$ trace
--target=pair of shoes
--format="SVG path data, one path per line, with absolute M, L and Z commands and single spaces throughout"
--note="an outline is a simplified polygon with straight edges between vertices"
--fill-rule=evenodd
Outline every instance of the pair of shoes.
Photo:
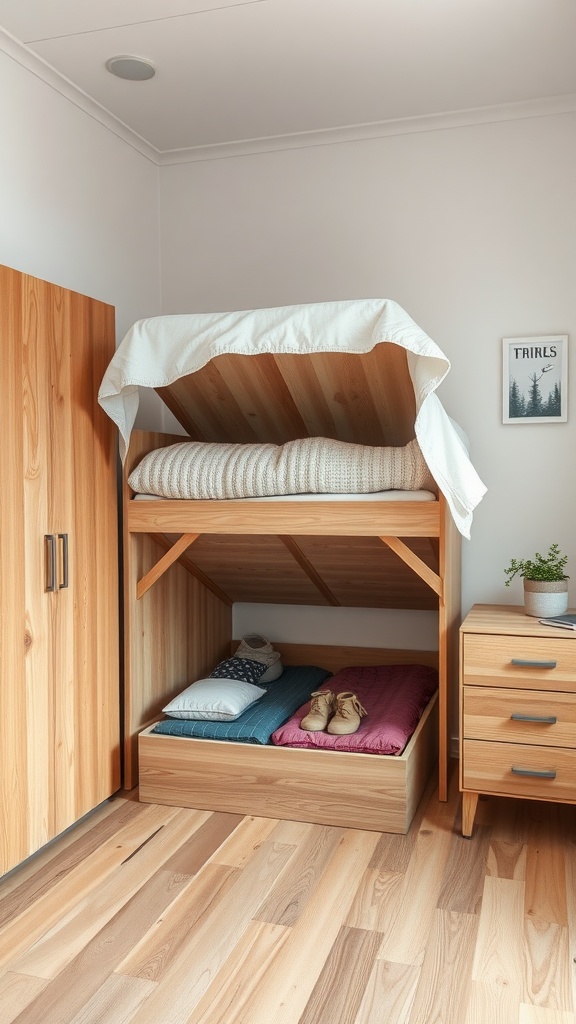
M 300 728 L 306 731 L 325 731 L 334 735 L 346 735 L 356 732 L 359 727 L 361 719 L 367 714 L 356 695 L 350 691 L 345 691 L 335 695 L 329 690 L 324 691 L 316 691 L 311 694 L 311 706 L 307 715 L 301 720 Z

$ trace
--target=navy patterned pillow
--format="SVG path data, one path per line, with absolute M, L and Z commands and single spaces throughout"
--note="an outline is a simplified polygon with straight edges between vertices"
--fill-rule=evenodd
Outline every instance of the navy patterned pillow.
M 252 659 L 240 658 L 232 657 L 219 663 L 210 674 L 209 678 L 219 678 L 232 679 L 256 685 L 267 670 L 268 666 Z

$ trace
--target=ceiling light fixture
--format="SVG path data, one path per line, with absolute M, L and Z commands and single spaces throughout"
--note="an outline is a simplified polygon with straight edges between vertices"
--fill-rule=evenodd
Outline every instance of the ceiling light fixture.
M 154 77 L 155 73 L 155 68 L 151 61 L 144 58 L 128 55 L 118 55 L 108 59 L 105 64 L 107 70 L 119 78 L 132 81 L 143 81 Z

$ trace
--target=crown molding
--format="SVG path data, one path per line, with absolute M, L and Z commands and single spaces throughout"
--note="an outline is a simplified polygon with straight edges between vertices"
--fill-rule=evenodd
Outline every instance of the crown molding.
M 90 97 L 76 85 L 0 26 L 0 50 L 87 114 L 144 156 L 154 164 L 159 165 L 160 152 L 105 108 Z
M 337 145 L 399 135 L 452 129 L 485 124 L 576 112 L 576 93 L 535 100 L 374 122 L 317 130 L 162 151 L 151 144 L 8 32 L 0 26 L 0 50 L 55 90 L 157 166 L 226 159 L 288 150 L 330 145 Z
M 567 94 L 544 99 L 453 111 L 442 113 L 360 124 L 313 131 L 252 139 L 174 150 L 160 151 L 159 156 L 159 165 L 165 165 L 230 158 L 295 149 L 357 142 L 390 136 L 452 129 L 491 123 L 524 119 L 576 112 L 576 94 Z

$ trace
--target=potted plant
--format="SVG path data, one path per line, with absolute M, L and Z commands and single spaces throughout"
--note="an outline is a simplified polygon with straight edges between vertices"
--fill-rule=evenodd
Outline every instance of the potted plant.
M 552 543 L 546 555 L 537 552 L 533 559 L 512 559 L 509 566 L 504 571 L 508 578 L 505 585 L 509 586 L 513 578 L 518 575 L 524 579 L 524 602 L 526 614 L 536 617 L 548 617 L 565 613 L 568 606 L 568 588 L 567 581 L 570 577 L 563 571 L 569 558 L 561 553 L 558 544 Z

